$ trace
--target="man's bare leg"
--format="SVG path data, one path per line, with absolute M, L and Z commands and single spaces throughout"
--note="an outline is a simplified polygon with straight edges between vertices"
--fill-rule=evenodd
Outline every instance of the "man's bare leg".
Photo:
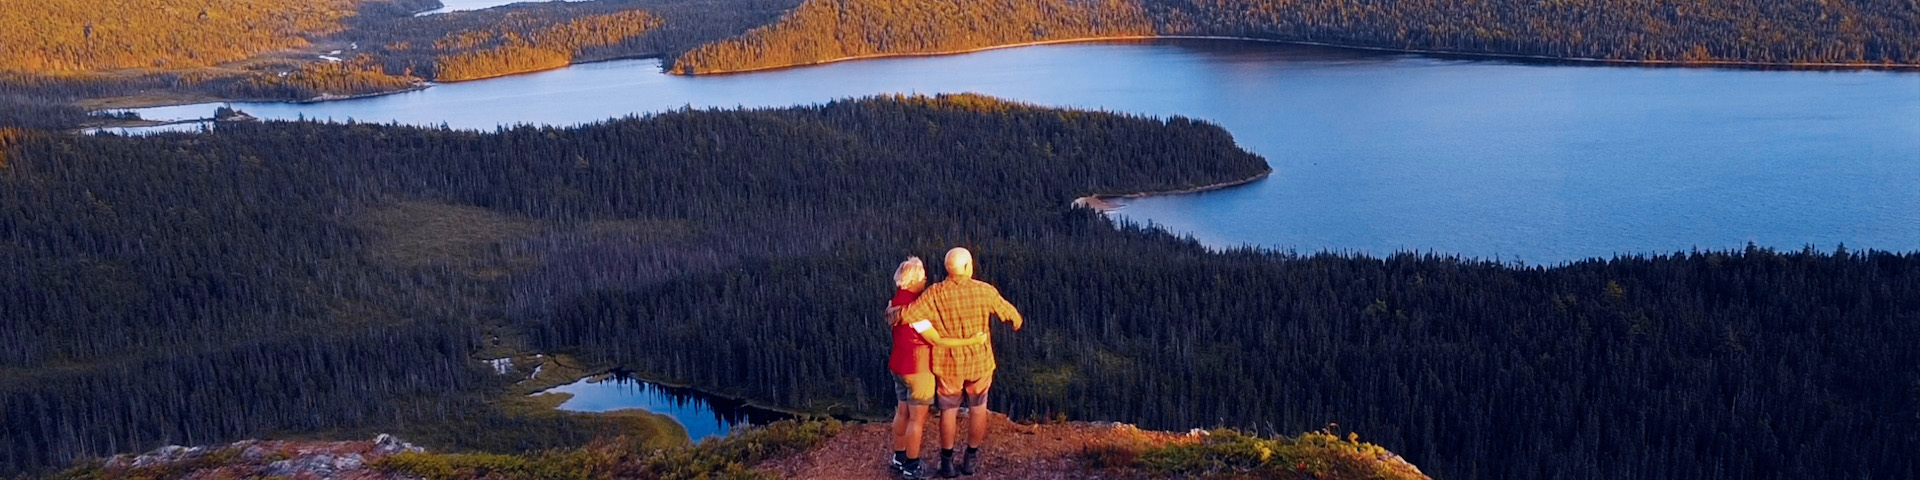
M 978 401 L 980 405 L 969 408 L 969 423 L 968 446 L 976 449 L 982 446 L 986 437 L 988 420 L 990 415 L 984 399 Z M 983 398 L 993 383 L 993 377 L 989 375 L 981 380 L 964 385 L 964 390 L 970 398 Z
M 958 423 L 957 417 L 959 408 L 944 408 L 941 412 L 941 448 L 944 450 L 952 450 L 955 445 L 957 435 Z
M 975 407 L 971 407 L 968 412 L 969 428 L 967 439 L 968 446 L 972 448 L 978 448 L 983 445 L 987 432 L 988 424 L 988 420 L 990 416 L 989 411 L 985 405 Z

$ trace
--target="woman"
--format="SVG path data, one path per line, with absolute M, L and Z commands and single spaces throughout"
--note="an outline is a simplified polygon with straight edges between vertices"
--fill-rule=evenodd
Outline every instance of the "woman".
M 929 321 L 900 318 L 900 312 L 913 302 L 927 286 L 925 268 L 920 258 L 910 257 L 897 267 L 894 277 L 897 290 L 887 309 L 887 316 L 893 332 L 889 368 L 895 376 L 895 390 L 898 403 L 892 426 L 894 452 L 891 467 L 905 479 L 923 478 L 920 457 L 924 426 L 935 395 L 935 380 L 931 368 L 931 346 L 953 347 L 975 345 L 988 341 L 985 332 L 963 340 L 944 339 Z

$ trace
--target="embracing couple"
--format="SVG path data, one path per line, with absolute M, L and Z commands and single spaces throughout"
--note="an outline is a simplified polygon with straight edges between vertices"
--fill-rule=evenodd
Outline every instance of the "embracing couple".
M 957 247 L 948 251 L 945 258 L 947 279 L 928 287 L 925 267 L 917 257 L 909 257 L 895 272 L 896 293 L 887 310 L 893 338 L 889 367 L 895 376 L 898 404 L 893 423 L 893 469 L 906 479 L 928 478 L 920 459 L 922 437 L 929 406 L 937 401 L 940 406 L 940 477 L 953 478 L 959 473 L 971 475 L 980 470 L 980 447 L 985 440 L 989 415 L 986 405 L 996 365 L 987 332 L 991 316 L 1010 323 L 1014 331 L 1021 329 L 1023 321 L 1016 309 L 991 285 L 973 279 L 973 260 L 970 251 Z M 957 415 L 963 406 L 968 410 L 968 446 L 956 471 L 954 447 L 959 428 Z

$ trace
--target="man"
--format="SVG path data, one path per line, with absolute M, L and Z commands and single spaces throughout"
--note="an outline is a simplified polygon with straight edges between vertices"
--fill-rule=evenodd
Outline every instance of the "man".
M 956 415 L 962 406 L 969 408 L 968 447 L 958 472 L 971 475 L 978 471 L 980 460 L 979 449 L 985 439 L 989 414 L 986 403 L 996 365 L 991 343 L 962 347 L 934 347 L 932 362 L 936 382 L 937 402 L 941 412 L 941 477 L 956 477 L 952 461 L 958 426 Z M 939 332 L 954 338 L 966 338 L 987 331 L 991 316 L 1010 323 L 1016 332 L 1023 326 L 1023 319 L 1015 308 L 1001 296 L 994 286 L 973 279 L 973 261 L 970 251 L 956 246 L 946 254 L 945 263 L 948 275 L 945 280 L 930 287 L 901 314 L 904 321 L 929 320 Z

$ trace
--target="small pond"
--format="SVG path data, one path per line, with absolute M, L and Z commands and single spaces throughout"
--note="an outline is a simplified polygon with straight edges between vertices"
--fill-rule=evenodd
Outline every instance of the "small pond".
M 685 428 L 691 440 L 695 442 L 711 437 L 723 436 L 739 425 L 761 425 L 788 418 L 787 414 L 750 406 L 741 401 L 712 395 L 692 389 L 662 385 L 625 376 L 604 375 L 584 378 L 578 381 L 532 394 L 567 393 L 573 396 L 558 406 L 561 410 L 577 412 L 607 412 L 621 410 L 638 409 L 670 417 Z

